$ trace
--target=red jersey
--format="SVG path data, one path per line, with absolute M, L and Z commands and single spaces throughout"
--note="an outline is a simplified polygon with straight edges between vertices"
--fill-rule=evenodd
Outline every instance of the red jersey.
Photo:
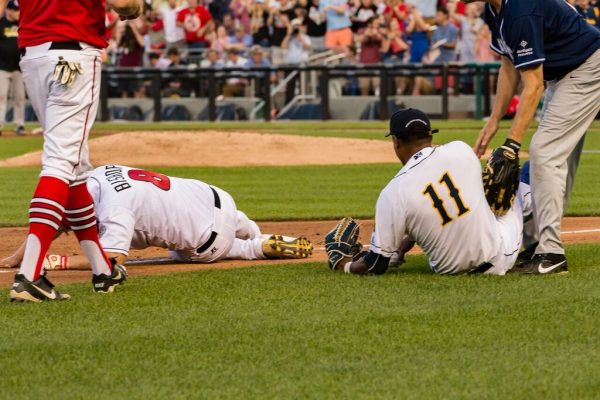
M 204 6 L 197 6 L 196 9 L 185 8 L 178 13 L 177 18 L 177 22 L 182 22 L 185 33 L 186 42 L 206 42 L 205 34 L 199 37 L 197 34 L 198 30 L 207 24 L 213 19 L 210 13 Z
M 20 47 L 36 46 L 48 42 L 61 42 L 76 41 L 83 42 L 95 47 L 102 48 L 106 47 L 107 43 L 105 39 L 105 0 L 20 0 L 20 21 L 18 43 Z
M 399 24 L 401 32 L 405 33 L 406 29 L 405 26 L 405 22 L 407 19 L 408 14 L 408 10 L 407 6 L 403 3 L 399 3 L 396 8 L 399 13 L 394 12 L 394 11 L 390 5 L 386 5 L 384 11 L 384 15 L 388 16 L 388 14 L 392 18 L 397 20 Z M 403 17 L 404 18 L 399 18 L 398 14 Z

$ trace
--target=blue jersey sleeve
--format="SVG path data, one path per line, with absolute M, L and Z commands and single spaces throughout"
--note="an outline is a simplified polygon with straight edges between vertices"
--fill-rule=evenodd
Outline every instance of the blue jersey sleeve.
M 517 69 L 527 67 L 543 64 L 545 60 L 544 41 L 544 26 L 542 17 L 534 15 L 529 16 L 516 19 L 511 25 L 509 32 L 510 38 L 506 38 L 508 47 L 511 49 L 513 63 Z

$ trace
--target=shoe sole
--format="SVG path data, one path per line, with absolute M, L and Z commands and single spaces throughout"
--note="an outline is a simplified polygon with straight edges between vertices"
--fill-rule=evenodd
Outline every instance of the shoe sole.
M 32 302 L 39 303 L 43 301 L 31 295 L 30 293 L 26 292 L 17 292 L 11 289 L 10 294 L 10 301 L 13 302 Z
M 270 240 L 269 246 L 275 254 L 271 255 L 269 257 L 288 259 L 296 259 L 307 258 L 312 255 L 313 249 L 312 243 L 305 237 L 300 237 L 292 241 L 285 241 L 281 235 L 275 235 L 274 240 Z
M 45 301 L 58 301 L 69 300 L 71 297 L 68 295 L 63 293 L 60 298 L 53 299 L 47 298 L 44 300 L 39 299 L 35 297 L 26 291 L 22 292 L 17 292 L 12 289 L 9 295 L 11 302 L 30 302 L 39 303 Z
M 110 287 L 105 290 L 97 290 L 94 288 L 93 287 L 93 292 L 96 293 L 106 294 L 114 292 L 116 287 L 124 284 L 124 282 L 120 282 L 110 286 Z

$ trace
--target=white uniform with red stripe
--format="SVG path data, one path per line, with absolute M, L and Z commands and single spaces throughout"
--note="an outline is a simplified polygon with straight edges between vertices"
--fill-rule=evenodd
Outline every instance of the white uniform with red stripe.
M 264 258 L 261 246 L 263 240 L 258 226 L 242 212 L 237 210 L 234 200 L 226 191 L 200 181 L 166 176 L 152 172 L 123 166 L 107 165 L 95 169 L 88 180 L 88 189 L 94 200 L 100 232 L 100 241 L 105 251 L 127 255 L 130 248 L 141 249 L 152 246 L 169 249 L 173 258 L 183 261 L 194 261 L 211 262 L 222 258 L 251 259 Z
M 401 241 L 408 236 L 420 246 L 428 257 L 431 269 L 436 273 L 447 274 L 470 272 L 482 264 L 490 263 L 494 266 L 485 273 L 503 275 L 513 266 L 520 248 L 522 236 L 523 212 L 530 213 L 531 209 L 528 185 L 521 184 L 514 206 L 505 216 L 495 217 L 488 205 L 483 191 L 481 166 L 471 147 L 464 142 L 456 141 L 445 145 L 425 148 L 412 157 L 381 193 L 376 206 L 375 228 L 371 243 L 371 251 L 389 258 L 400 248 Z

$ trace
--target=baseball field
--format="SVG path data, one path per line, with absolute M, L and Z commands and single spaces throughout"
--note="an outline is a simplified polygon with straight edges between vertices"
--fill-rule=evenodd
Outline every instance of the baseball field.
M 10 304 L 7 292 L 16 270 L 0 269 L 0 372 L 0 398 L 128 398 L 374 398 L 597 399 L 600 392 L 600 165 L 600 123 L 596 122 L 588 133 L 573 192 L 562 228 L 570 272 L 560 276 L 440 276 L 432 274 L 418 249 L 409 255 L 405 264 L 377 277 L 349 276 L 328 271 L 322 238 L 338 218 L 349 215 L 361 220 L 363 241 L 368 243 L 377 195 L 398 170 L 385 123 L 374 122 L 278 123 L 96 124 L 90 143 L 93 164 L 115 163 L 151 169 L 169 175 L 199 179 L 231 192 L 238 206 L 266 232 L 308 236 L 315 244 L 315 254 L 305 261 L 223 261 L 209 265 L 130 265 L 130 279 L 111 296 L 92 293 L 89 272 L 73 271 L 50 272 L 50 278 L 74 298 L 66 303 Z M 26 235 L 28 204 L 37 180 L 42 139 L 38 136 L 18 137 L 5 134 L 0 141 L 0 260 L 13 252 Z M 460 139 L 472 144 L 482 123 L 474 120 L 433 121 L 436 144 Z M 70 255 L 80 251 L 72 235 L 57 239 L 50 252 Z M 165 256 L 160 248 L 132 252 L 133 260 Z M 507 122 L 493 145 L 503 140 Z M 522 153 L 526 158 L 528 137 Z

